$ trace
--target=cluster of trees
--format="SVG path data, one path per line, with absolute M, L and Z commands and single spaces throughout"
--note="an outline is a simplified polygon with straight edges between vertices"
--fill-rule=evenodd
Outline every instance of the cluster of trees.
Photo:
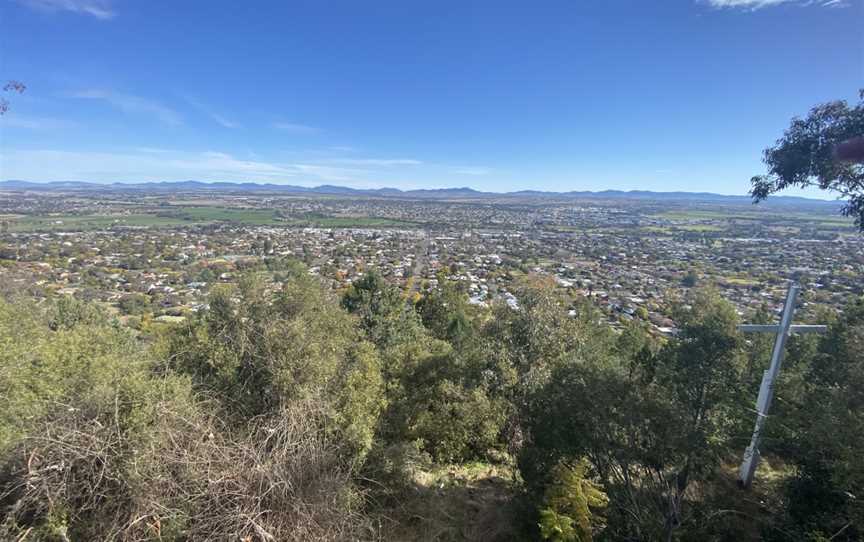
M 756 484 L 748 491 L 736 487 L 736 465 L 752 431 L 754 397 L 769 357 L 770 338 L 742 338 L 734 309 L 709 291 L 695 289 L 674 308 L 680 331 L 675 339 L 660 339 L 638 322 L 616 334 L 586 301 L 569 317 L 559 290 L 539 279 L 525 283 L 518 293 L 520 308 L 472 306 L 459 284 L 444 281 L 415 302 L 372 272 L 338 298 L 297 265 L 286 266 L 275 284 L 248 273 L 236 285 L 213 288 L 207 309 L 193 319 L 146 337 L 113 321 L 94 306 L 66 298 L 38 306 L 23 300 L 0 301 L 0 538 L 11 540 L 379 540 L 405 536 L 419 540 L 471 538 L 459 529 L 430 534 L 400 510 L 417 489 L 416 471 L 442 465 L 495 464 L 512 472 L 506 523 L 493 537 L 508 540 L 857 540 L 864 534 L 864 300 L 853 301 L 823 337 L 799 337 L 792 340 Z

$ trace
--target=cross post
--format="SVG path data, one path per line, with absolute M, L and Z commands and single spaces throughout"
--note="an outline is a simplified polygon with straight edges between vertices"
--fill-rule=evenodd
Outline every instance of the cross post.
M 782 365 L 787 337 L 792 333 L 823 333 L 827 330 L 827 326 L 815 325 L 792 325 L 797 297 L 800 291 L 800 286 L 795 283 L 790 283 L 781 318 L 779 325 L 739 325 L 739 330 L 743 332 L 760 332 L 775 333 L 776 337 L 768 370 L 764 371 L 756 404 L 757 417 L 751 441 L 744 454 L 742 463 L 739 469 L 739 484 L 746 489 L 752 482 L 760 457 L 759 450 L 764 428 L 774 395 L 774 387 Z

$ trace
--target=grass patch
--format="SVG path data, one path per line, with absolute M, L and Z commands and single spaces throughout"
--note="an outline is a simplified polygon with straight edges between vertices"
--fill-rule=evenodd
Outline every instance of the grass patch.
M 518 530 L 518 514 L 512 498 L 518 493 L 518 482 L 514 479 L 513 470 L 505 466 L 482 463 L 470 463 L 463 465 L 440 466 L 416 475 L 413 488 L 402 497 L 400 504 L 395 510 L 388 511 L 388 519 L 381 534 L 385 540 L 411 540 L 425 542 L 448 540 L 500 540 L 511 539 Z
M 735 285 L 739 286 L 750 287 L 759 283 L 757 280 L 750 279 L 746 278 L 736 277 L 723 277 L 722 280 L 727 283 L 731 285 Z
M 172 216 L 176 213 L 178 217 L 185 221 L 209 223 L 216 222 L 233 222 L 252 225 L 275 225 L 285 222 L 278 219 L 274 210 L 199 206 L 191 206 L 165 212 L 165 216 Z
M 723 227 L 709 224 L 677 224 L 669 226 L 647 226 L 642 228 L 642 230 L 654 233 L 669 234 L 679 231 L 702 232 L 717 232 L 726 230 Z
M 686 225 L 680 225 L 676 226 L 676 229 L 685 231 L 698 232 L 716 232 L 723 231 L 726 229 L 718 225 L 704 224 L 688 224 Z

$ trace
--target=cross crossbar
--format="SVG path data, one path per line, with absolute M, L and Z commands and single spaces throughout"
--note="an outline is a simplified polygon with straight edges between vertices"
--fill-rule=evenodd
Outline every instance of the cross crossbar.
M 759 324 L 744 324 L 738 326 L 739 331 L 744 332 L 751 332 L 778 333 L 781 329 L 779 325 L 773 325 L 769 324 L 765 325 Z M 823 325 L 791 325 L 789 328 L 789 332 L 799 334 L 819 333 L 819 334 L 827 332 L 827 326 Z
M 786 341 L 789 335 L 793 333 L 824 333 L 828 330 L 826 325 L 792 325 L 792 321 L 797 297 L 801 287 L 794 283 L 790 283 L 779 325 L 744 324 L 737 328 L 743 332 L 757 332 L 772 333 L 776 335 L 769 368 L 764 373 L 756 403 L 757 417 L 750 445 L 746 449 L 739 471 L 739 482 L 743 488 L 749 487 L 753 479 L 760 455 L 759 449 L 765 424 L 774 394 L 774 387 L 782 365 Z

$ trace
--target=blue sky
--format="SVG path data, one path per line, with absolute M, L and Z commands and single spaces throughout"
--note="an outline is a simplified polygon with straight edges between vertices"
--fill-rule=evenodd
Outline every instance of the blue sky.
M 29 87 L 23 95 L 9 95 L 11 109 L 0 121 L 0 179 L 130 181 L 198 179 L 402 188 L 467 186 L 496 191 L 527 189 L 562 190 L 642 189 L 747 193 L 750 176 L 762 172 L 761 150 L 780 136 L 792 116 L 803 114 L 814 104 L 833 99 L 853 100 L 864 81 L 864 0 L 494 0 L 362 0 L 256 1 L 0 0 L 0 79 L 18 79 Z

